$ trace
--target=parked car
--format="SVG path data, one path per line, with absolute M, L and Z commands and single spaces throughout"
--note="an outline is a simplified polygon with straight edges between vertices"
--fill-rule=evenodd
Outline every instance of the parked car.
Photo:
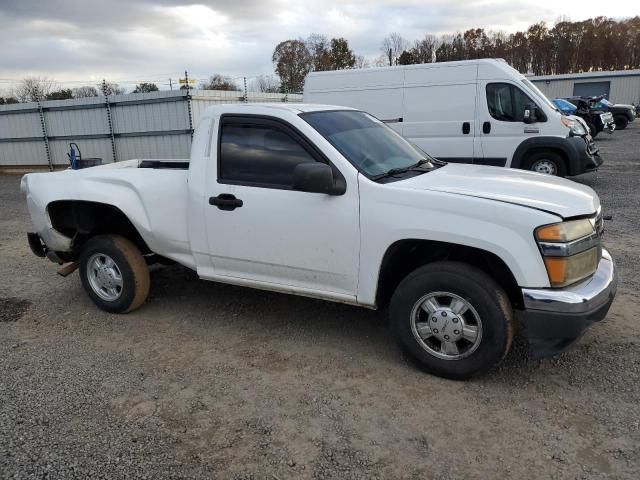
M 605 108 L 595 106 L 602 97 L 577 97 L 568 97 L 564 99 L 578 107 L 574 114 L 584 119 L 588 126 L 591 134 L 594 139 L 600 132 L 605 131 L 611 135 L 615 130 L 616 126 L 613 115 Z
M 520 168 L 559 176 L 576 175 L 597 169 L 602 163 L 602 157 L 590 152 L 584 138 L 577 131 L 576 124 L 563 116 L 538 88 L 503 60 L 482 59 L 465 61 L 339 71 L 313 72 L 307 76 L 304 89 L 304 102 L 343 105 L 367 111 L 386 122 L 396 131 L 424 150 L 443 161 Z
M 578 128 L 574 128 L 574 134 L 579 134 L 584 138 L 588 145 L 588 151 L 594 154 L 598 154 L 599 151 L 594 142 L 588 125 L 583 118 L 575 115 L 577 107 L 564 99 L 557 98 L 552 100 L 552 102 L 559 110 L 563 114 L 568 118 L 576 123 Z
M 634 105 L 620 104 L 614 104 L 605 98 L 602 98 L 594 104 L 594 108 L 599 109 L 606 110 L 612 113 L 616 127 L 616 129 L 623 130 L 628 126 L 628 124 L 634 121 L 636 114 Z
M 427 371 L 449 378 L 467 378 L 491 368 L 508 353 L 517 321 L 521 322 L 535 356 L 547 356 L 563 351 L 591 324 L 604 318 L 616 293 L 616 274 L 610 254 L 602 247 L 603 217 L 598 196 L 588 186 L 538 173 L 473 165 L 444 164 L 424 154 L 379 120 L 363 112 L 336 106 L 282 104 L 262 105 L 239 104 L 211 107 L 204 113 L 195 132 L 190 161 L 133 160 L 79 170 L 25 175 L 21 184 L 36 231 L 27 235 L 33 252 L 64 265 L 60 272 L 66 275 L 79 267 L 82 284 L 95 305 L 111 313 L 129 312 L 143 305 L 150 290 L 149 263 L 173 261 L 192 269 L 203 279 L 313 297 L 375 309 L 388 306 L 393 331 L 406 352 Z

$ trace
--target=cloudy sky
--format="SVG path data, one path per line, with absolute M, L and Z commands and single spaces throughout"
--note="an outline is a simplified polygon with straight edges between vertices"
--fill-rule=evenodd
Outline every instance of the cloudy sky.
M 271 54 L 276 43 L 289 38 L 305 37 L 314 32 L 347 38 L 356 53 L 372 59 L 378 56 L 381 39 L 395 30 L 411 41 L 427 33 L 442 34 L 475 27 L 511 32 L 541 20 L 553 24 L 561 15 L 576 20 L 602 15 L 618 18 L 640 14 L 637 1 L 627 0 L 612 2 L 584 0 L 367 0 L 363 1 L 351 0 L 201 0 L 154 0 L 0 0 L 0 91 L 10 89 L 14 81 L 29 75 L 48 76 L 69 87 L 94 83 L 104 77 L 128 86 L 141 81 L 154 81 L 162 88 L 168 88 L 168 77 L 176 78 L 187 68 L 191 76 L 201 79 L 216 72 L 238 77 L 273 73 Z

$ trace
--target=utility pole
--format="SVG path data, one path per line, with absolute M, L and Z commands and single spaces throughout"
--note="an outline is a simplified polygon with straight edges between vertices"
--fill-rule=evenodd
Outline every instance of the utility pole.
M 169 80 L 170 90 L 173 90 L 172 80 L 170 77 Z

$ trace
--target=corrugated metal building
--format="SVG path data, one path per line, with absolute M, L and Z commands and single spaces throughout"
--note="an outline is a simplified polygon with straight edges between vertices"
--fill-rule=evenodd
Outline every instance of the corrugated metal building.
M 537 76 L 528 77 L 547 97 L 551 98 L 577 96 L 581 95 L 592 96 L 604 94 L 611 101 L 615 103 L 629 104 L 633 103 L 637 105 L 640 103 L 640 70 L 591 72 L 572 74 Z
M 105 163 L 136 158 L 189 158 L 191 142 L 191 134 L 204 110 L 212 104 L 245 102 L 243 92 L 190 90 L 189 96 L 185 90 L 168 91 L 100 97 L 6 105 L 0 105 L 0 171 L 61 167 L 68 165 L 69 142 L 74 142 L 79 145 L 83 158 L 99 158 Z M 302 95 L 293 95 L 247 92 L 246 102 L 302 102 Z

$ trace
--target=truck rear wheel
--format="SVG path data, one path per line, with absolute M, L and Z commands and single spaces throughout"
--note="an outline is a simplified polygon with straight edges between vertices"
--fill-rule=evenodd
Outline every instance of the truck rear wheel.
M 425 371 L 445 378 L 463 380 L 483 373 L 501 361 L 509 351 L 513 336 L 513 312 L 507 296 L 491 277 L 475 267 L 459 262 L 444 261 L 430 264 L 419 268 L 407 276 L 400 284 L 392 296 L 390 307 L 390 319 L 393 330 L 405 352 Z
M 614 118 L 615 126 L 616 124 L 616 129 L 621 130 L 623 130 L 627 128 L 629 121 L 627 117 L 623 115 L 616 115 Z
M 147 299 L 150 287 L 150 279 L 148 267 L 139 249 L 130 240 L 118 235 L 100 235 L 90 239 L 82 249 L 80 257 L 80 273 L 83 286 L 90 297 L 97 306 L 103 310 L 113 313 L 126 313 L 134 310 L 141 306 Z
M 525 168 L 532 171 L 562 177 L 566 176 L 566 167 L 564 159 L 557 153 L 550 151 L 541 151 L 532 154 L 526 159 Z

